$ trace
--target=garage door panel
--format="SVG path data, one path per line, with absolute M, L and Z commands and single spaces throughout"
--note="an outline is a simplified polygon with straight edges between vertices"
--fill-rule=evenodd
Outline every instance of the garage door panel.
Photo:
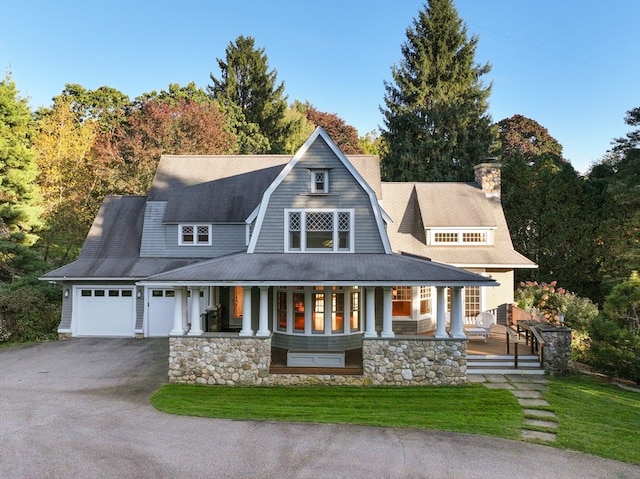
M 76 335 L 83 336 L 134 336 L 135 312 L 135 303 L 132 288 L 108 288 L 80 288 L 77 295 Z
M 154 337 L 168 337 L 173 328 L 174 290 L 170 289 L 151 289 L 148 304 L 148 320 L 147 335 Z

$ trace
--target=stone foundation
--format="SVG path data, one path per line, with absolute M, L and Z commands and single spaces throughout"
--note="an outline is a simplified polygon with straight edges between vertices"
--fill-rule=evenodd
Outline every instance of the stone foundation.
M 169 382 L 216 385 L 255 385 L 268 384 L 269 369 L 271 361 L 271 338 L 241 338 L 236 335 L 224 335 L 215 337 L 169 337 Z
M 417 338 L 372 339 L 363 340 L 363 359 L 364 375 L 369 378 L 371 384 L 378 385 L 405 386 L 422 385 L 452 385 L 463 384 L 467 382 L 466 366 L 467 366 L 466 353 L 467 340 L 424 338 Z
M 169 382 L 176 383 L 219 385 L 373 385 L 398 386 L 451 385 L 467 383 L 466 368 L 466 340 L 440 339 L 415 337 L 380 339 L 363 339 L 363 375 L 319 374 L 269 374 L 271 360 L 271 338 L 242 337 L 232 334 L 221 334 L 216 336 L 174 337 L 169 338 Z

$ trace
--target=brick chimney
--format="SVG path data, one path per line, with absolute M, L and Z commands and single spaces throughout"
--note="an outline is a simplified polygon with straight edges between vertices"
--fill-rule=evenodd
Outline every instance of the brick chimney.
M 475 180 L 481 187 L 487 197 L 495 197 L 500 198 L 501 194 L 501 164 L 494 161 L 479 164 L 474 167 L 475 175 Z

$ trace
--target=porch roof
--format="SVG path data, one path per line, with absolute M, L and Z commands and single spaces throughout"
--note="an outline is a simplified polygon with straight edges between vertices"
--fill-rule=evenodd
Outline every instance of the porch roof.
M 404 285 L 467 286 L 499 286 L 495 280 L 451 266 L 431 261 L 427 258 L 398 254 L 279 253 L 260 254 L 256 253 L 250 254 L 243 252 L 204 261 L 148 277 L 140 284 L 151 283 L 218 285 L 258 284 L 263 285 L 334 285 L 387 286 Z

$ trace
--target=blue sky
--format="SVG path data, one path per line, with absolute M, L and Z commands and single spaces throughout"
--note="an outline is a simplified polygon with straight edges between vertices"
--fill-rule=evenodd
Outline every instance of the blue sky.
M 204 88 L 211 83 L 209 73 L 219 77 L 216 58 L 225 58 L 225 48 L 240 35 L 255 37 L 257 46 L 265 48 L 270 67 L 276 70 L 290 100 L 309 101 L 321 111 L 336 113 L 362 134 L 382 126 L 383 80 L 391 80 L 391 66 L 401 60 L 400 47 L 406 38 L 405 32 L 424 5 L 424 0 L 195 0 L 172 1 L 146 0 L 77 1 L 63 0 L 0 0 L 0 75 L 10 70 L 21 94 L 29 97 L 32 108 L 51 104 L 51 98 L 61 92 L 66 83 L 78 83 L 91 90 L 108 84 L 133 98 L 147 91 L 166 89 L 170 83 L 186 84 L 191 81 Z M 537 121 L 564 146 L 564 155 L 579 171 L 586 172 L 590 163 L 603 157 L 613 139 L 630 131 L 624 123 L 625 112 L 640 105 L 640 0 L 455 0 L 455 4 L 470 33 L 480 35 L 476 58 L 477 63 L 491 62 L 493 69 L 484 81 L 494 83 L 489 108 L 494 122 L 518 113 Z

